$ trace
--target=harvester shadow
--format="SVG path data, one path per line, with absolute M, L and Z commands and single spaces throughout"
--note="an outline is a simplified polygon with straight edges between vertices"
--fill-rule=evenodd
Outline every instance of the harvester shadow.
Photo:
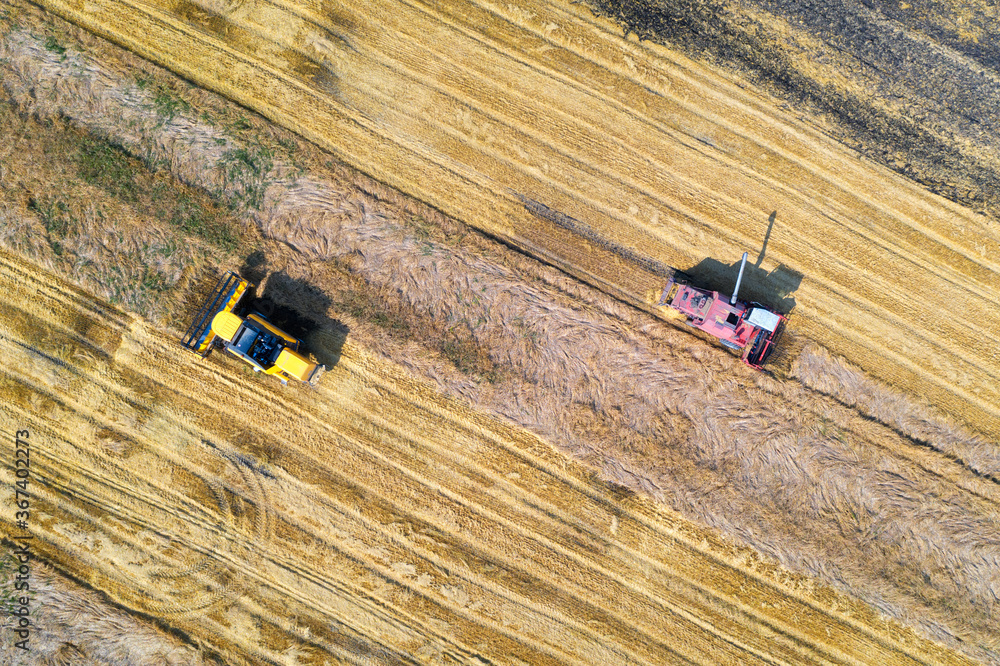
M 240 269 L 240 275 L 258 285 L 266 277 L 266 283 L 262 293 L 255 290 L 247 301 L 247 312 L 257 311 L 279 328 L 302 341 L 302 351 L 330 370 L 339 362 L 349 329 L 344 323 L 327 315 L 333 301 L 323 291 L 306 281 L 291 277 L 284 271 L 267 274 L 265 261 L 262 253 L 253 253 Z
M 792 295 L 799 287 L 803 277 L 801 273 L 781 264 L 769 272 L 761 267 L 777 214 L 773 211 L 769 218 L 769 225 L 758 257 L 752 264 L 748 262 L 745 268 L 739 291 L 739 297 L 741 301 L 756 302 L 785 314 L 790 313 L 797 303 Z M 731 265 L 712 258 L 705 258 L 696 265 L 682 271 L 690 277 L 690 282 L 697 287 L 732 294 L 740 268 L 741 260 L 737 257 Z

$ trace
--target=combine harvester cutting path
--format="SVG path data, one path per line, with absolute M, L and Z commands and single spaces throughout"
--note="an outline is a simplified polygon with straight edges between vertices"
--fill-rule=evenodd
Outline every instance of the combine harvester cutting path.
M 237 313 L 241 300 L 252 285 L 232 271 L 221 278 L 212 293 L 200 309 L 182 341 L 186 348 L 203 357 L 207 356 L 215 345 L 219 345 L 251 365 L 255 371 L 277 376 L 285 385 L 289 379 L 305 382 L 315 386 L 326 367 L 313 363 L 298 353 L 300 341 L 269 323 L 264 315 L 255 311 L 244 318 Z
M 719 340 L 726 347 L 742 352 L 742 360 L 751 367 L 761 369 L 773 351 L 786 322 L 786 317 L 757 303 L 749 304 L 738 300 L 737 298 L 748 255 L 744 252 L 733 295 L 727 299 L 717 291 L 709 291 L 689 286 L 684 279 L 672 278 L 667 282 L 658 305 L 670 307 L 686 316 L 688 324 L 708 333 Z

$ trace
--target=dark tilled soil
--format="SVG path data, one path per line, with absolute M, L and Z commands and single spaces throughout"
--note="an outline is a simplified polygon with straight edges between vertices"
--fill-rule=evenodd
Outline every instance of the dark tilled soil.
M 594 12 L 619 22 L 625 32 L 681 50 L 695 59 L 712 61 L 736 72 L 787 101 L 796 111 L 817 115 L 824 130 L 862 154 L 918 182 L 946 198 L 995 217 L 1000 210 L 1000 42 L 996 39 L 998 10 L 969 0 L 945 3 L 923 0 L 904 2 L 841 0 L 585 0 Z

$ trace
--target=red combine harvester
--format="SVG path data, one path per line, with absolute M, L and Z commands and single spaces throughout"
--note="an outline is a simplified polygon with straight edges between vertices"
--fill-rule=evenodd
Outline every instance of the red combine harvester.
M 708 291 L 690 286 L 683 281 L 673 278 L 667 282 L 658 305 L 671 307 L 686 316 L 688 324 L 708 333 L 718 339 L 727 347 L 742 352 L 742 360 L 748 365 L 760 370 L 773 350 L 786 322 L 786 317 L 756 303 L 750 304 L 736 300 L 747 259 L 746 251 L 743 256 L 733 295 L 728 298 L 716 291 Z

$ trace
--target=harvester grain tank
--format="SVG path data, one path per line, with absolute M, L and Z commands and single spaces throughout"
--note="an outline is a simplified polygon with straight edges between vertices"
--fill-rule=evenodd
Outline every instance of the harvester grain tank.
M 658 305 L 670 307 L 685 315 L 688 324 L 715 337 L 725 346 L 740 352 L 742 360 L 748 365 L 760 370 L 773 351 L 786 322 L 786 317 L 757 303 L 740 302 L 737 297 L 747 259 L 746 251 L 743 256 L 733 295 L 729 298 L 716 291 L 710 291 L 690 286 L 683 279 L 671 278 L 666 284 Z
M 207 356 L 214 346 L 220 346 L 247 363 L 257 372 L 277 376 L 284 384 L 290 379 L 315 385 L 326 367 L 314 363 L 299 353 L 300 341 L 271 324 L 261 312 L 250 312 L 246 317 L 240 316 L 240 303 L 251 287 L 250 283 L 232 271 L 221 278 L 196 315 L 181 343 L 188 349 L 201 356 Z

